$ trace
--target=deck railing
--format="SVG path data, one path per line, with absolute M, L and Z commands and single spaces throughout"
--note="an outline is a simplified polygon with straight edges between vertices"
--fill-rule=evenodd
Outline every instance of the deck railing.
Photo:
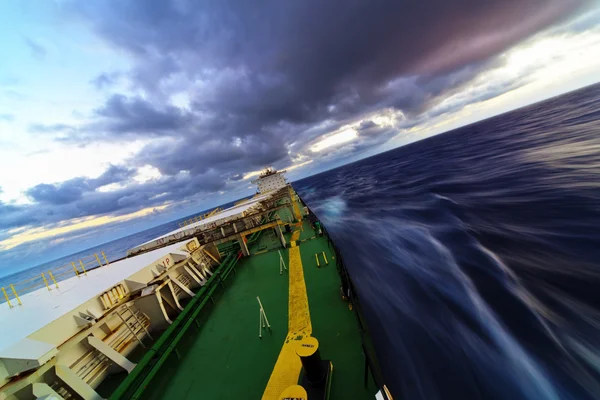
M 204 214 L 200 214 L 192 217 L 178 224 L 180 228 L 184 227 L 203 220 L 207 218 L 217 214 L 223 210 L 219 206 L 211 211 Z
M 110 264 L 104 250 L 99 253 L 96 253 L 82 257 L 69 263 L 43 271 L 39 271 L 36 275 L 30 278 L 10 283 L 0 288 L 0 303 L 6 303 L 10 308 L 23 304 L 20 297 L 23 295 L 45 287 L 49 292 L 60 287 L 59 283 L 64 280 L 74 277 L 78 277 L 85 276 L 89 270 L 101 267 Z
M 172 353 L 176 354 L 179 359 L 178 344 L 186 334 L 193 324 L 199 329 L 201 325 L 198 320 L 203 309 L 207 306 L 209 301 L 214 302 L 215 291 L 223 288 L 225 281 L 230 274 L 235 272 L 235 267 L 242 256 L 242 252 L 231 252 L 223 260 L 206 283 L 191 300 L 184 309 L 167 329 L 156 341 L 137 364 L 135 368 L 125 379 L 110 396 L 110 400 L 119 400 L 123 399 L 134 400 L 143 398 L 143 394 L 149 384 Z

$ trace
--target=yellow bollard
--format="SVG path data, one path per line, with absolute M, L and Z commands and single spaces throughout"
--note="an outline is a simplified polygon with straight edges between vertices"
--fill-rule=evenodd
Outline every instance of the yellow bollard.
M 51 292 L 51 290 L 50 286 L 49 286 L 45 276 L 43 272 L 41 275 L 46 286 L 49 292 L 50 290 Z
M 10 308 L 14 307 L 13 306 L 10 302 L 10 300 L 6 291 L 3 286 L 2 288 L 1 288 L 5 298 Z
M 100 267 L 102 266 L 102 264 L 99 257 L 98 257 L 97 253 L 94 253 L 94 255 Z
M 315 254 L 316 262 L 318 267 L 320 267 L 320 263 L 318 258 L 318 254 L 316 252 Z
M 13 285 L 11 284 L 10 286 L 14 295 L 17 300 L 20 306 L 21 304 L 22 306 L 22 303 Z
M 85 275 L 87 275 L 87 271 L 86 273 L 85 267 L 81 259 L 80 258 L 79 262 L 83 272 L 84 272 Z
M 106 263 L 105 265 L 108 265 L 109 263 L 105 254 L 103 250 L 101 253 Z
M 51 271 L 48 271 L 49 275 L 53 281 L 57 289 L 58 287 L 59 289 L 59 287 L 56 280 L 53 275 Z
M 328 261 L 326 257 L 324 250 L 322 253 L 325 261 L 326 265 L 328 265 Z
M 73 269 L 77 277 L 79 277 L 79 273 L 74 262 L 72 262 Z

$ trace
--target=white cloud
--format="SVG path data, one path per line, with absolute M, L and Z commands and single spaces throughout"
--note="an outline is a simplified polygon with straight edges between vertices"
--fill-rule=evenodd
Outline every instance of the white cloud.
M 96 142 L 83 147 L 75 145 L 54 142 L 44 138 L 38 139 L 31 137 L 26 137 L 13 143 L 13 148 L 0 148 L 0 171 L 11 171 L 12 173 L 0 173 L 0 186 L 3 190 L 0 194 L 0 200 L 5 202 L 28 203 L 24 193 L 27 189 L 41 183 L 51 183 L 60 182 L 77 177 L 95 178 L 102 174 L 110 164 L 118 165 L 128 158 L 136 154 L 146 141 L 137 140 L 132 142 L 117 143 L 113 142 Z M 156 175 L 143 168 L 139 179 L 145 179 Z
M 356 140 L 358 138 L 358 134 L 356 130 L 351 128 L 347 128 L 329 135 L 326 135 L 323 139 L 319 140 L 310 147 L 310 150 L 315 153 L 321 152 L 325 149 L 335 146 L 336 147 L 343 144 Z
M 136 176 L 133 179 L 139 183 L 144 183 L 153 180 L 161 178 L 162 175 L 158 169 L 150 165 L 145 165 L 139 168 L 138 168 Z

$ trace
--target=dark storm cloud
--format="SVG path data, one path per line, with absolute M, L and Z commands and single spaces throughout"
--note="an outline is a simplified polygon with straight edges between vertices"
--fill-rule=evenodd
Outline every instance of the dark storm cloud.
M 135 170 L 117 166 L 110 166 L 100 177 L 92 179 L 79 177 L 57 184 L 40 184 L 28 190 L 26 194 L 35 204 L 15 205 L 0 203 L 0 231 L 24 225 L 43 225 L 55 223 L 70 219 L 106 214 L 117 215 L 135 211 L 141 208 L 161 205 L 169 201 L 184 201 L 204 194 L 213 193 L 225 188 L 226 180 L 215 169 L 193 175 L 186 173 L 180 173 L 172 177 L 155 179 L 140 184 L 132 179 L 135 174 Z M 109 191 L 98 191 L 97 189 L 110 184 L 119 184 L 119 188 Z
M 357 129 L 358 141 L 346 145 L 338 154 L 356 153 L 386 142 L 404 127 L 455 109 L 440 102 L 498 63 L 498 53 L 570 14 L 585 2 L 581 0 L 490 0 L 366 1 L 358 0 L 334 1 L 178 1 L 118 0 L 67 2 L 68 11 L 91 26 L 103 40 L 121 52 L 131 55 L 133 68 L 125 73 L 106 72 L 91 82 L 104 91 L 122 78 L 131 83 L 131 95 L 114 94 L 90 116 L 90 121 L 77 128 L 62 124 L 30 126 L 31 131 L 63 133 L 72 141 L 111 140 L 136 137 L 153 138 L 129 163 L 132 168 L 149 164 L 158 168 L 165 177 L 142 184 L 132 181 L 131 171 L 112 171 L 105 180 L 78 178 L 60 184 L 35 186 L 26 194 L 41 207 L 36 216 L 21 206 L 10 210 L 14 219 L 48 221 L 129 210 L 183 199 L 223 189 L 226 181 L 239 181 L 245 172 L 268 165 L 288 166 L 294 156 L 309 154 L 308 148 L 322 135 L 367 118 Z M 395 127 L 381 126 L 368 119 L 371 113 L 388 109 L 403 114 Z M 502 93 L 507 87 L 490 87 L 488 91 L 455 107 Z M 126 187 L 106 193 L 95 190 L 110 183 L 122 183 Z M 174 106 L 171 95 L 185 93 L 186 107 Z
M 96 115 L 100 118 L 101 124 L 95 128 L 98 130 L 118 135 L 129 133 L 142 134 L 158 134 L 166 132 L 174 132 L 185 127 L 188 121 L 184 112 L 173 106 L 165 106 L 161 108 L 155 106 L 148 101 L 139 97 L 133 97 L 129 98 L 122 95 L 113 95 L 108 100 L 103 107 L 96 110 Z
M 353 142 L 341 147 L 339 154 L 333 153 L 328 155 L 331 158 L 336 158 L 347 155 L 349 153 L 358 153 L 373 147 L 384 143 L 391 139 L 399 131 L 394 127 L 380 125 L 371 120 L 363 120 L 356 129 L 356 131 L 359 136 L 360 140 Z
M 123 167 L 111 165 L 104 173 L 97 178 L 75 178 L 56 184 L 39 184 L 27 190 L 26 195 L 32 200 L 39 203 L 46 203 L 56 205 L 68 204 L 80 199 L 85 192 L 93 191 L 102 186 L 114 183 L 126 182 L 135 175 L 135 170 L 129 169 Z
M 39 184 L 27 190 L 26 195 L 37 202 L 44 203 L 48 203 L 56 205 L 60 205 L 73 202 L 81 197 L 85 180 L 81 178 L 69 180 L 57 185 L 49 184 Z
M 179 129 L 178 136 L 189 137 L 190 143 L 200 137 L 239 138 L 254 137 L 279 147 L 275 134 L 285 145 L 297 140 L 298 126 L 318 123 L 327 119 L 343 120 L 385 107 L 391 107 L 414 113 L 422 112 L 435 97 L 472 79 L 500 51 L 555 21 L 582 4 L 579 0 L 500 0 L 485 2 L 466 0 L 449 2 L 445 0 L 382 2 L 356 1 L 338 2 L 268 2 L 261 5 L 243 1 L 173 2 L 156 1 L 106 2 L 78 2 L 71 10 L 86 18 L 100 36 L 112 45 L 133 55 L 138 61 L 129 76 L 140 90 L 160 96 L 185 87 L 194 88 L 189 119 L 170 108 L 155 119 L 145 119 L 142 112 L 112 113 L 107 130 L 117 135 L 124 131 L 141 133 Z M 282 122 L 292 124 L 292 129 L 282 133 L 275 128 Z M 111 98 L 105 107 L 111 108 L 119 105 L 117 99 Z
M 136 162 L 143 164 L 149 164 L 156 165 L 163 174 L 173 175 L 183 170 L 189 171 L 194 175 L 205 172 L 209 169 L 216 168 L 223 172 L 234 170 L 242 170 L 250 168 L 259 168 L 287 158 L 287 151 L 283 143 L 276 144 L 276 139 L 270 143 L 266 143 L 260 138 L 252 136 L 247 136 L 237 144 L 235 140 L 214 138 L 209 140 L 189 140 L 189 138 L 181 138 L 176 143 L 165 145 L 164 143 L 152 144 L 145 147 L 136 158 Z

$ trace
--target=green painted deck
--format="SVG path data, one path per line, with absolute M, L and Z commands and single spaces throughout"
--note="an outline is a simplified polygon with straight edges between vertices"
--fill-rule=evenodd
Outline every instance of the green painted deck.
M 234 274 L 225 283 L 225 288 L 216 295 L 214 305 L 202 311 L 201 328 L 192 327 L 177 347 L 180 358 L 174 353 L 143 394 L 146 399 L 260 399 L 264 391 L 288 331 L 288 273 L 279 274 L 279 257 L 276 237 L 265 232 L 251 249 L 252 253 L 264 246 L 272 250 L 241 259 Z M 376 390 L 370 379 L 371 388 L 364 388 L 364 361 L 359 333 L 354 314 L 340 296 L 340 281 L 333 256 L 324 237 L 309 239 L 315 234 L 306 220 L 301 233 L 299 245 L 308 297 L 313 335 L 319 340 L 321 357 L 331 360 L 334 366 L 331 399 L 373 399 Z M 260 297 L 272 328 L 271 333 L 264 330 L 259 340 L 259 309 L 256 296 Z M 329 264 L 325 265 L 320 254 L 321 268 L 317 268 L 314 254 L 326 252 Z M 289 265 L 288 249 L 279 248 L 285 261 Z

